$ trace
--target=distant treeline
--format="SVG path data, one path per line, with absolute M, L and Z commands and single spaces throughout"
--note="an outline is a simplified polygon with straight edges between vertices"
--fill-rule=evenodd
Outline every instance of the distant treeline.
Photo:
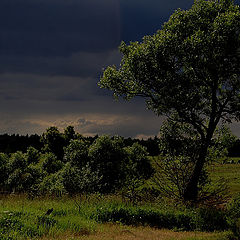
M 33 134 L 35 135 L 25 135 L 13 134 L 11 135 L 7 134 L 4 134 L 0 135 L 0 152 L 5 153 L 13 153 L 19 151 L 26 152 L 29 146 L 30 147 L 31 146 L 35 148 L 40 151 L 44 146 L 43 142 L 41 140 L 41 135 Z M 138 143 L 146 148 L 150 156 L 155 156 L 159 155 L 158 138 L 157 137 L 151 138 L 146 139 L 148 140 L 140 139 L 129 138 L 131 137 L 127 138 L 124 138 L 124 145 L 129 146 L 130 146 L 134 143 Z M 98 135 L 97 135 L 93 137 L 87 136 L 89 137 L 81 137 L 83 138 L 92 144 L 94 140 L 98 138 Z M 62 142 L 61 147 L 66 147 L 68 144 L 68 142 Z M 240 143 L 239 141 L 239 145 L 240 147 Z M 239 150 L 239 154 L 240 156 L 240 152 Z
M 11 135 L 7 134 L 4 134 L 0 135 L 0 152 L 5 153 L 13 153 L 17 151 L 27 152 L 28 147 L 32 146 L 33 147 L 40 151 L 44 146 L 43 142 L 41 140 L 41 135 L 33 134 L 35 135 L 25 135 L 13 134 Z M 128 138 L 124 138 L 124 143 L 126 146 L 130 146 L 134 143 L 138 143 L 146 148 L 150 156 L 158 156 L 160 152 L 159 149 L 159 140 L 156 136 L 153 138 L 149 138 L 145 140 L 143 139 Z M 233 145 L 228 150 L 228 156 L 231 157 L 240 157 L 240 139 L 237 139 Z M 98 135 L 97 135 L 93 137 L 87 136 L 89 137 L 82 137 L 92 144 L 94 140 L 98 138 Z M 63 142 L 62 147 L 64 147 L 68 145 L 67 141 L 65 144 Z

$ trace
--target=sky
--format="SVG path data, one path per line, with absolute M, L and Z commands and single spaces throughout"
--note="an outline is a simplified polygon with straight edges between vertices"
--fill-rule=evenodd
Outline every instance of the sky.
M 75 130 L 84 135 L 105 134 L 144 138 L 157 135 L 164 118 L 155 116 L 151 111 L 146 109 L 144 101 L 138 98 L 128 102 L 121 100 L 117 102 L 113 98 L 111 92 L 100 88 L 97 84 L 105 67 L 112 65 L 119 65 L 121 57 L 118 51 L 118 47 L 122 40 L 127 42 L 134 41 L 141 41 L 143 36 L 154 34 L 177 8 L 188 9 L 193 4 L 193 0 L 72 0 L 0 0 L 0 7 L 0 134 L 42 134 L 49 126 L 57 126 L 61 131 L 69 125 L 74 126 Z M 240 135 L 240 127 L 235 123 L 233 127 L 235 135 Z

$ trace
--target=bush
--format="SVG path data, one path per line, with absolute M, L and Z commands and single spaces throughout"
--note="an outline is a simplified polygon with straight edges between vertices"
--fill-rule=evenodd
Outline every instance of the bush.
M 38 188 L 40 193 L 43 194 L 50 194 L 58 196 L 60 196 L 64 193 L 66 193 L 66 191 L 63 184 L 63 178 L 62 173 L 60 170 L 59 172 L 48 175 L 47 175 L 39 185 Z
M 240 235 L 240 194 L 233 198 L 232 201 L 228 204 L 227 208 L 228 214 L 228 222 L 230 226 L 230 228 L 234 234 L 234 235 L 239 237 Z
M 67 192 L 71 194 L 77 193 L 81 193 L 85 192 L 90 193 L 95 191 L 98 190 L 99 181 L 102 180 L 97 171 L 92 171 L 91 167 L 87 164 L 81 168 L 75 167 L 77 166 L 72 166 L 71 163 L 67 163 L 64 167 L 62 171 L 62 173 L 63 185 Z
M 145 208 L 127 207 L 114 205 L 109 207 L 103 207 L 97 208 L 95 215 L 91 216 L 98 221 L 103 222 L 120 222 L 127 225 L 145 225 L 153 227 L 162 228 L 172 229 L 187 230 L 194 230 L 194 224 L 191 223 L 195 220 L 194 219 L 190 212 L 179 212 L 167 211 L 152 209 Z
M 28 164 L 30 164 L 35 163 L 35 164 L 39 162 L 39 160 L 40 154 L 38 150 L 31 146 L 29 147 L 28 147 L 26 155 L 26 159 Z
M 7 164 L 9 160 L 9 159 L 7 155 L 8 154 L 0 153 L 0 177 L 1 175 L 0 180 L 0 188 L 4 188 L 5 186 L 5 182 L 7 179 L 8 175 L 7 168 Z
M 130 225 L 145 225 L 158 228 L 162 228 L 189 231 L 197 230 L 200 231 L 222 231 L 227 230 L 229 226 L 226 217 L 225 212 L 215 209 L 210 208 L 190 209 L 158 209 L 150 207 L 144 206 L 140 207 L 130 206 L 126 206 L 114 203 L 106 205 L 97 207 L 95 212 L 90 216 L 97 221 L 102 222 L 119 222 L 123 224 Z
M 40 163 L 44 171 L 45 171 L 49 174 L 55 173 L 60 170 L 63 166 L 63 163 L 59 160 L 57 158 L 53 153 L 44 153 L 46 154 L 42 154 L 40 158 Z
M 91 168 L 95 171 L 99 171 L 99 174 L 101 177 L 99 192 L 106 193 L 112 192 L 120 188 L 122 182 L 125 178 L 125 170 L 126 152 L 124 148 L 123 138 L 115 137 L 112 140 L 108 135 L 103 135 L 96 139 L 89 149 L 89 155 L 91 163 Z
M 70 144 L 65 148 L 64 149 L 64 162 L 70 162 L 72 166 L 75 166 L 80 168 L 86 165 L 89 161 L 88 153 L 89 143 L 81 139 L 80 140 L 76 139 L 77 140 L 70 140 Z
M 227 221 L 226 212 L 224 211 L 213 208 L 200 208 L 196 210 L 196 216 L 195 221 L 196 229 L 200 231 L 223 231 L 227 229 L 228 229 L 229 225 Z

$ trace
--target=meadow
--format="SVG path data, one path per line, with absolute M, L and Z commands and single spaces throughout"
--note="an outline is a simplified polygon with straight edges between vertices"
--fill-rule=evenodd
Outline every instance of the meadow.
M 133 204 L 127 200 L 123 200 L 121 196 L 117 194 L 111 195 L 94 194 L 71 196 L 67 195 L 59 197 L 48 196 L 32 198 L 27 195 L 1 195 L 0 204 L 0 240 L 35 239 L 112 239 L 176 239 L 214 239 L 231 239 L 229 230 L 231 223 L 231 218 L 226 217 L 226 211 L 221 209 L 195 208 L 187 208 L 170 204 L 162 199 L 157 199 L 151 202 L 145 201 Z M 222 177 L 228 179 L 230 192 L 228 201 L 240 192 L 240 164 L 215 164 L 210 166 L 211 172 L 211 178 L 215 181 Z

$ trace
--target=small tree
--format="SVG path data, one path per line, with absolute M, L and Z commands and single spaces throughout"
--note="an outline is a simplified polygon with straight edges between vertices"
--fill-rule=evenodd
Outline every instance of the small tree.
M 160 129 L 160 146 L 161 156 L 154 158 L 153 164 L 155 169 L 155 173 L 152 179 L 153 185 L 160 191 L 163 196 L 180 201 L 184 200 L 184 196 L 185 190 L 194 170 L 195 162 L 199 156 L 200 146 L 200 142 L 201 140 L 189 124 L 169 121 L 166 121 Z M 205 166 L 202 170 L 198 184 L 198 188 L 199 192 L 197 200 L 199 202 L 220 204 L 225 199 L 228 187 L 224 179 L 220 179 L 217 184 L 213 183 L 210 178 L 207 169 L 207 163 Z M 226 157 L 228 144 L 229 145 L 235 138 L 227 127 L 221 126 L 221 128 L 217 128 L 214 135 L 206 157 L 207 162 L 208 164 L 212 163 L 222 157 Z
M 70 165 L 76 166 L 80 168 L 86 165 L 87 162 L 89 162 L 88 152 L 89 146 L 89 142 L 82 140 L 74 139 L 76 140 L 71 140 L 69 145 L 68 146 L 64 148 L 64 159 L 63 157 L 64 162 L 69 162 L 72 164 Z
M 43 151 L 46 152 L 51 152 L 56 155 L 59 160 L 62 160 L 64 152 L 63 153 L 63 148 L 65 145 L 65 139 L 63 134 L 59 132 L 58 128 L 56 127 L 50 127 L 42 134 L 41 138 L 41 142 L 44 144 Z
M 153 110 L 158 115 L 165 115 L 175 121 L 189 124 L 199 137 L 199 153 L 196 159 L 192 175 L 186 185 L 184 200 L 196 200 L 198 193 L 198 183 L 205 164 L 208 150 L 215 130 L 221 119 L 227 121 L 240 119 L 240 21 L 240 8 L 231 0 L 196 0 L 190 10 L 178 10 L 173 13 L 168 22 L 163 25 L 162 29 L 152 36 L 146 36 L 141 43 L 135 42 L 126 45 L 123 41 L 120 47 L 120 51 L 123 55 L 119 70 L 115 66 L 109 67 L 105 70 L 99 83 L 101 87 L 112 90 L 116 98 L 122 96 L 128 100 L 135 96 L 140 96 L 144 98 L 149 109 Z
M 98 171 L 101 178 L 99 192 L 112 192 L 121 187 L 122 182 L 125 178 L 126 174 L 124 170 L 126 159 L 126 152 L 124 148 L 123 138 L 119 137 L 115 137 L 112 139 L 106 135 L 98 137 L 90 147 L 89 150 L 90 165 L 93 171 Z

